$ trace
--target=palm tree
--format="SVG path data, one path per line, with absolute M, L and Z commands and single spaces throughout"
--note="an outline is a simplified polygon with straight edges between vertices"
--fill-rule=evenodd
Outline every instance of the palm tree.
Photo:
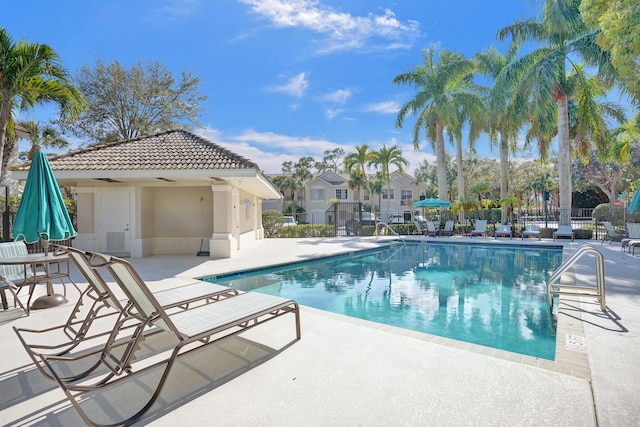
M 350 174 L 354 188 L 357 188 L 360 196 L 360 191 L 367 181 L 366 174 L 366 166 L 370 159 L 372 154 L 367 144 L 364 144 L 354 147 L 356 151 L 345 155 L 344 162 L 346 172 Z
M 391 185 L 390 187 L 390 166 L 395 165 L 401 173 L 409 163 L 402 155 L 402 150 L 397 146 L 387 147 L 384 144 L 383 147 L 377 151 L 373 151 L 369 163 L 379 169 L 382 181 L 387 184 L 387 212 L 390 212 Z
M 53 127 L 49 125 L 41 125 L 39 122 L 32 120 L 20 121 L 17 124 L 26 130 L 30 134 L 29 139 L 31 143 L 31 148 L 27 155 L 27 156 L 30 161 L 37 145 L 47 147 L 65 148 L 69 145 L 67 140 L 63 138 L 59 132 Z
M 13 115 L 15 111 L 23 111 L 43 103 L 54 102 L 60 105 L 62 114 L 74 116 L 80 113 L 85 107 L 85 98 L 73 84 L 66 69 L 62 67 L 59 56 L 52 48 L 45 44 L 30 43 L 25 41 L 15 43 L 4 28 L 0 28 L 0 168 L 2 168 L 7 131 L 13 136 Z
M 527 117 L 525 108 L 515 109 L 509 107 L 513 105 L 508 103 L 509 99 L 513 93 L 513 86 L 509 87 L 505 86 L 500 87 L 493 85 L 486 100 L 487 110 L 487 130 L 492 144 L 499 139 L 500 185 L 500 198 L 505 199 L 509 193 L 509 151 L 515 151 L 518 132 Z M 495 81 L 508 64 L 515 59 L 516 48 L 510 49 L 506 55 L 502 55 L 493 47 L 485 51 L 477 53 L 474 58 L 478 64 L 478 70 L 483 76 L 488 77 Z
M 515 92 L 522 95 L 510 100 L 522 108 L 526 102 L 533 107 L 533 117 L 550 117 L 550 110 L 557 109 L 558 159 L 560 225 L 570 225 L 572 182 L 571 184 L 571 151 L 569 131 L 569 100 L 573 97 L 584 102 L 588 101 L 589 94 L 584 79 L 569 79 L 570 71 L 580 67 L 576 60 L 581 59 L 596 68 L 600 76 L 608 82 L 613 82 L 613 70 L 609 56 L 596 44 L 597 30 L 590 29 L 582 22 L 579 9 L 580 0 L 546 0 L 543 7 L 543 17 L 541 21 L 533 20 L 518 21 L 498 31 L 498 38 L 503 40 L 509 35 L 516 44 L 532 39 L 542 45 L 512 62 L 505 68 L 496 81 L 496 86 L 515 87 Z M 578 118 L 579 122 L 589 123 L 593 120 L 589 118 Z
M 454 129 L 460 127 L 460 107 L 472 94 L 467 84 L 469 75 L 475 71 L 475 63 L 449 51 L 441 52 L 438 60 L 434 49 L 430 48 L 422 52 L 423 65 L 395 77 L 392 82 L 397 85 L 410 85 L 418 90 L 417 94 L 409 101 L 402 106 L 397 115 L 396 122 L 396 127 L 401 128 L 408 112 L 417 116 L 413 131 L 413 140 L 414 148 L 418 151 L 420 144 L 420 132 L 424 129 L 428 140 L 435 145 L 438 179 L 438 197 L 444 200 L 448 199 L 447 194 L 447 187 L 446 164 L 444 142 L 444 127 L 450 127 Z

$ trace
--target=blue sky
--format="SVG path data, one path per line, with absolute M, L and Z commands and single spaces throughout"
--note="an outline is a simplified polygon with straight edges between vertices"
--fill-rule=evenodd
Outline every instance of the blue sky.
M 321 160 L 324 151 L 340 147 L 350 153 L 355 145 L 366 144 L 373 148 L 398 144 L 411 164 L 407 170 L 411 173 L 422 160 L 436 158 L 430 146 L 425 140 L 419 152 L 413 150 L 411 130 L 415 121 L 409 116 L 403 130 L 394 127 L 398 107 L 415 95 L 411 88 L 393 86 L 392 81 L 395 76 L 419 64 L 422 49 L 432 46 L 459 51 L 468 56 L 494 45 L 503 50 L 505 45 L 495 40 L 497 30 L 517 20 L 534 16 L 539 11 L 535 0 L 396 0 L 234 0 L 40 1 L 23 0 L 12 4 L 0 21 L 14 39 L 49 44 L 59 53 L 65 66 L 74 75 L 85 64 L 93 65 L 99 59 L 108 63 L 117 59 L 126 68 L 138 61 L 159 60 L 177 76 L 183 71 L 192 72 L 203 80 L 200 91 L 208 96 L 198 133 L 256 162 L 267 173 L 280 173 L 282 162 L 308 156 Z M 49 120 L 53 109 L 39 108 L 21 115 L 20 119 Z M 497 150 L 491 151 L 484 136 L 476 146 L 481 155 L 497 157 Z M 88 144 L 92 141 L 73 141 L 74 145 Z

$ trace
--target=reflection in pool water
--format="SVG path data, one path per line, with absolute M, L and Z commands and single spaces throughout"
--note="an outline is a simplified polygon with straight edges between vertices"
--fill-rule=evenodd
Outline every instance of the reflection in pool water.
M 562 248 L 479 245 L 422 243 L 393 246 L 381 250 L 368 251 L 281 267 L 225 276 L 216 276 L 203 279 L 247 291 L 252 290 L 294 299 L 303 305 L 381 323 L 552 360 L 555 352 L 555 336 L 546 298 L 546 280 L 562 261 Z

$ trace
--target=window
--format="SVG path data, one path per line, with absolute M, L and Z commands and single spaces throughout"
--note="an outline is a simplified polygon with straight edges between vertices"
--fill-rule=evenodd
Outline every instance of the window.
M 320 201 L 325 200 L 325 193 L 324 189 L 320 188 L 321 189 L 313 189 L 313 187 L 310 191 L 310 195 L 311 201 Z
M 336 199 L 340 200 L 344 200 L 348 199 L 348 190 L 346 189 L 336 189 L 335 192 Z
M 384 200 L 388 200 L 389 199 L 394 200 L 394 189 L 392 188 L 389 193 L 389 189 L 383 189 L 382 195 L 382 199 Z
M 412 195 L 412 191 L 413 190 L 410 189 L 406 190 L 401 190 L 401 206 L 409 206 L 411 202 L 413 199 Z

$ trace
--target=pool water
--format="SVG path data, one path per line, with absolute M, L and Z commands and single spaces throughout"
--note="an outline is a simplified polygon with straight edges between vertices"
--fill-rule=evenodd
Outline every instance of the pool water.
M 398 245 L 312 261 L 240 273 L 207 277 L 202 279 L 247 291 L 255 291 L 295 299 L 299 304 L 349 316 L 537 357 L 553 360 L 555 351 L 555 333 L 547 301 L 546 280 L 562 261 L 562 248 L 530 246 L 504 246 L 475 244 L 422 243 Z

